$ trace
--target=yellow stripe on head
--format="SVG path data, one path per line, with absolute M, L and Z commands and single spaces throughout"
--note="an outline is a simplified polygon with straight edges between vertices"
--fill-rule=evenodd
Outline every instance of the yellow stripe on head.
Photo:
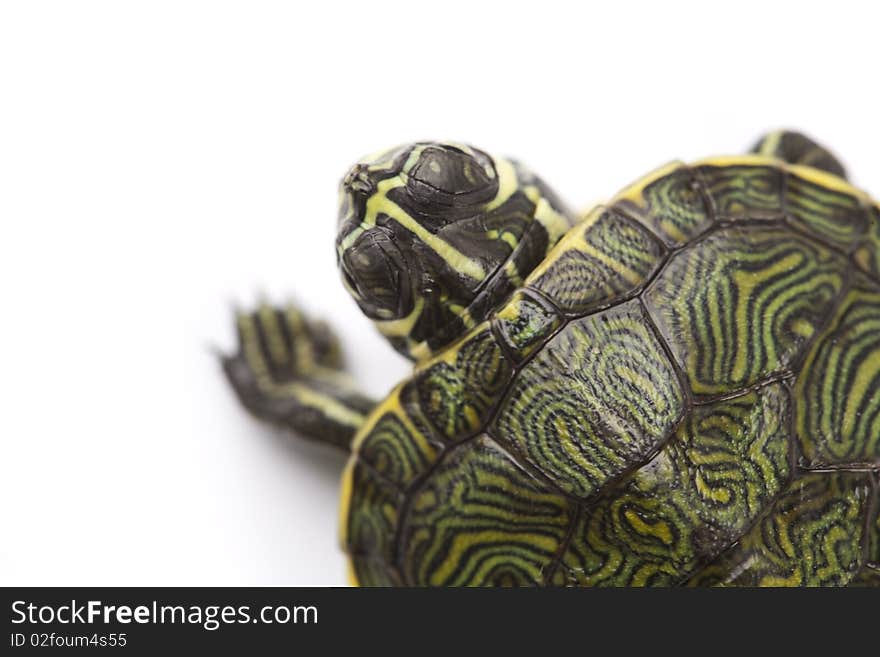
M 344 180 L 337 253 L 346 285 L 363 311 L 398 350 L 412 358 L 422 360 L 453 342 L 471 327 L 483 321 L 540 262 L 573 222 L 549 189 L 531 172 L 511 160 L 492 157 L 466 144 L 422 142 L 381 154 L 374 162 L 362 162 L 354 166 Z
M 367 203 L 367 212 L 362 225 L 371 226 L 376 225 L 376 220 L 380 213 L 395 221 L 412 233 L 444 260 L 454 269 L 463 273 L 480 282 L 486 277 L 486 273 L 481 264 L 477 261 L 466 256 L 442 239 L 431 233 L 417 220 L 388 198 L 387 191 L 393 188 L 403 186 L 400 180 L 390 179 L 379 184 L 377 193 L 370 198 Z

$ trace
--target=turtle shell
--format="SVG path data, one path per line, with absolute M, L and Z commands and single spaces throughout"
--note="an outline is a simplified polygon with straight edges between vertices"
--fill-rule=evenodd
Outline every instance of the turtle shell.
M 343 542 L 351 558 L 352 581 L 364 585 L 832 585 L 880 584 L 880 210 L 867 196 L 831 174 L 758 156 L 742 156 L 666 166 L 637 182 L 572 228 L 501 310 L 439 356 L 423 364 L 374 411 L 359 435 L 344 478 L 342 513 Z

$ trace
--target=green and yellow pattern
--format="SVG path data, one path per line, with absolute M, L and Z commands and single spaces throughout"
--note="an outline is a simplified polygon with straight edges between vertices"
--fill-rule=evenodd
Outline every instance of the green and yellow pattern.
M 865 562 L 864 537 L 866 517 L 877 494 L 876 485 L 869 472 L 841 471 L 826 473 L 807 473 L 796 479 L 774 505 L 770 512 L 737 543 L 691 579 L 691 585 L 752 586 L 838 586 L 850 583 Z
M 417 369 L 414 381 L 422 411 L 439 435 L 450 441 L 462 440 L 479 431 L 488 422 L 497 399 L 511 380 L 513 368 L 486 322 L 460 342 L 457 348 L 448 350 L 444 355 Z
M 400 559 L 405 579 L 412 584 L 438 586 L 485 584 L 496 585 L 531 585 L 539 582 L 564 542 L 572 515 L 571 506 L 567 500 L 518 466 L 506 452 L 485 435 L 448 451 L 432 476 L 413 491 L 402 534 Z
M 867 210 L 870 200 L 866 195 L 857 191 L 837 177 L 808 167 L 792 167 L 786 179 L 786 214 L 791 224 L 847 252 L 851 251 L 867 230 L 869 217 Z
M 533 269 L 509 271 L 507 300 L 471 322 L 456 341 L 429 358 L 374 411 L 359 432 L 344 483 L 344 543 L 350 553 L 354 581 L 366 585 L 528 585 L 607 586 L 638 585 L 803 586 L 880 585 L 880 212 L 867 196 L 838 177 L 836 159 L 814 145 L 779 135 L 759 143 L 757 154 L 667 165 L 633 184 L 571 228 Z
M 674 162 L 658 169 L 618 194 L 611 205 L 627 215 L 635 217 L 672 247 L 678 247 L 697 237 L 712 225 L 712 211 L 702 185 L 695 172 L 681 162 Z
M 645 294 L 645 301 L 680 365 L 687 372 L 692 390 L 699 396 L 721 395 L 791 371 L 803 349 L 832 309 L 845 283 L 847 267 L 843 256 L 781 227 L 759 225 L 750 227 L 734 226 L 721 228 L 674 255 Z
M 674 370 L 637 299 L 608 310 L 574 321 L 545 345 L 519 373 L 497 414 L 491 430 L 501 444 L 553 481 L 559 489 L 574 497 L 587 499 L 659 449 L 685 411 L 685 399 Z
M 854 254 L 855 263 L 858 268 L 876 280 L 880 280 L 880 206 L 874 205 L 869 212 L 869 219 L 866 234 L 860 242 Z
M 726 401 L 698 407 L 655 458 L 637 470 L 626 482 L 601 501 L 583 509 L 557 576 L 557 583 L 593 586 L 677 585 L 732 544 L 762 513 L 791 477 L 790 450 L 787 421 L 790 411 L 788 392 L 783 384 L 773 384 Z
M 862 279 L 861 286 L 852 288 L 843 301 L 829 326 L 814 342 L 795 387 L 796 403 L 796 432 L 804 462 L 809 467 L 819 467 L 850 463 L 874 464 L 880 460 L 880 287 Z
M 753 221 L 780 219 L 784 217 L 783 195 L 784 191 L 785 170 L 773 159 L 757 155 L 728 158 L 718 158 L 694 164 L 694 170 L 701 182 L 712 205 L 712 214 L 716 221 L 744 220 Z
M 571 316 L 579 316 L 611 303 L 636 290 L 656 271 L 664 256 L 664 249 L 660 241 L 637 223 L 615 212 L 599 207 L 589 214 L 581 225 L 569 232 L 550 254 L 546 261 L 533 272 L 527 282 L 527 289 L 533 289 L 543 294 L 562 311 Z

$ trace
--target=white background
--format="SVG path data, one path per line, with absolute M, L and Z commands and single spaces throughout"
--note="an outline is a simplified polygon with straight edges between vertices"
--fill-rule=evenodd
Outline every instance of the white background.
M 337 479 L 343 461 L 335 453 L 260 426 L 238 407 L 209 352 L 209 345 L 232 346 L 229 302 L 252 303 L 261 290 L 275 300 L 291 295 L 314 314 L 327 317 L 344 333 L 354 372 L 373 395 L 381 395 L 409 369 L 372 330 L 338 283 L 333 250 L 337 180 L 360 154 L 409 140 L 447 137 L 520 158 L 551 183 L 573 206 L 589 206 L 668 159 L 743 151 L 765 129 L 799 126 L 838 150 L 857 184 L 880 194 L 878 123 L 878 10 L 869 3 L 676 2 L 497 3 L 163 2 L 145 2 L 4 2 L 0 7 L 0 421 L 0 584 L 186 585 L 257 584 L 335 585 L 344 583 L 344 561 L 337 547 Z

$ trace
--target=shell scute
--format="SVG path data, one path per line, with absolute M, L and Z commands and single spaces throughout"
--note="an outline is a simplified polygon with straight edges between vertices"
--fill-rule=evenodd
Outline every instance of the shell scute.
M 463 440 L 477 433 L 487 422 L 497 402 L 511 378 L 513 366 L 496 340 L 488 321 L 470 333 L 458 345 L 420 367 L 414 377 L 414 385 L 418 395 L 420 408 L 440 436 L 449 441 Z
M 781 219 L 784 215 L 784 172 L 777 161 L 756 157 L 741 157 L 734 163 L 711 161 L 697 165 L 695 169 L 703 184 L 711 201 L 715 218 L 719 220 L 758 220 Z
M 657 170 L 620 192 L 609 205 L 623 214 L 633 217 L 663 239 L 668 246 L 675 247 L 686 243 L 708 229 L 713 224 L 712 211 L 702 183 L 695 172 L 681 162 L 673 162 Z
M 495 318 L 495 328 L 508 351 L 519 362 L 531 355 L 562 325 L 564 319 L 556 309 L 525 291 L 516 293 L 508 304 L 498 312 Z
M 665 249 L 656 237 L 638 223 L 612 210 L 600 207 L 594 210 L 582 223 L 571 230 L 550 253 L 544 263 L 535 270 L 526 281 L 526 287 L 534 289 L 545 296 L 567 315 L 578 316 L 615 302 L 636 290 L 652 276 L 663 260 Z
M 520 467 L 487 436 L 480 436 L 449 450 L 435 472 L 413 494 L 401 538 L 401 570 L 410 584 L 427 586 L 472 585 L 537 585 L 543 583 L 544 575 L 564 541 L 572 515 L 571 503 Z
M 771 511 L 738 542 L 690 580 L 690 585 L 709 586 L 839 586 L 848 584 L 863 566 L 864 558 L 862 545 L 866 514 L 876 493 L 871 474 L 866 472 L 841 471 L 828 473 L 809 473 L 794 480 L 773 506 Z
M 796 431 L 805 466 L 813 468 L 830 465 L 873 464 L 880 466 L 880 287 L 854 287 L 846 296 L 828 326 L 813 343 L 795 384 L 796 410 Z
M 597 504 L 584 508 L 561 566 L 570 583 L 589 586 L 672 585 L 693 573 L 700 563 L 718 556 L 759 516 L 790 479 L 790 444 L 788 429 L 791 406 L 785 385 L 773 384 L 728 400 L 696 408 L 658 455 Z
M 792 167 L 786 178 L 785 203 L 786 216 L 792 224 L 846 251 L 850 251 L 867 231 L 869 216 L 867 197 L 844 183 L 828 174 L 804 167 Z
M 684 412 L 685 400 L 673 367 L 651 329 L 640 303 L 636 300 L 570 323 L 543 347 L 517 376 L 493 424 L 493 434 L 514 453 L 544 473 L 560 489 L 578 498 L 587 498 L 629 469 L 643 461 L 665 441 Z
M 781 227 L 758 225 L 727 227 L 675 254 L 645 294 L 646 305 L 690 381 L 691 388 L 698 397 L 726 394 L 775 375 L 782 375 L 796 365 L 801 352 L 832 310 L 845 283 L 847 264 L 844 256 Z

